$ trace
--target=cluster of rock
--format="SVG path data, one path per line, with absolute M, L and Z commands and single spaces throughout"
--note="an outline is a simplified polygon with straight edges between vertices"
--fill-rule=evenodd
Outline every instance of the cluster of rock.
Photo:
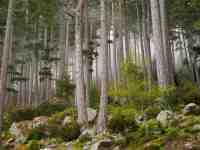
M 73 150 L 73 144 L 79 142 L 86 137 L 90 139 L 84 145 L 83 150 L 120 150 L 119 146 L 117 146 L 114 144 L 116 141 L 125 139 L 123 136 L 119 135 L 111 135 L 107 136 L 103 135 L 96 135 L 95 130 L 95 126 L 93 126 L 93 127 L 81 130 L 81 134 L 78 139 L 72 142 L 66 143 L 64 143 L 64 147 L 68 150 Z M 40 126 L 47 125 L 48 123 L 49 118 L 45 116 L 35 117 L 32 121 L 24 121 L 15 123 L 14 122 L 10 128 L 10 134 L 14 137 L 7 142 L 9 143 L 13 143 L 11 142 L 19 143 L 23 143 L 27 140 L 29 133 L 31 130 Z M 181 114 L 177 114 L 170 110 L 163 110 L 159 112 L 156 118 L 156 119 L 161 125 L 164 128 L 169 126 L 173 123 L 178 120 L 179 121 L 184 120 L 188 115 L 193 114 L 199 114 L 200 112 L 200 108 L 197 104 L 193 103 L 190 103 L 184 107 Z M 87 108 L 88 114 L 88 118 L 89 122 L 94 122 L 97 116 L 97 111 L 91 108 Z M 145 124 L 146 119 L 147 121 L 147 116 L 143 115 L 136 118 L 136 122 L 139 124 Z M 72 120 L 71 116 L 67 116 L 62 120 L 62 125 L 65 126 L 71 123 L 73 121 Z M 40 150 L 56 150 L 59 146 L 55 144 L 51 144 Z M 200 124 L 196 124 L 192 127 L 194 131 L 200 131 Z M 187 147 L 191 147 L 191 145 L 187 144 L 186 145 Z M 180 122 L 180 126 L 184 126 L 184 122 L 182 125 Z

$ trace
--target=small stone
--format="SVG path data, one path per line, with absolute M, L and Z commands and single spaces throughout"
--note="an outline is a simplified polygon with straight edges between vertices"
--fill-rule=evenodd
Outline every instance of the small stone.
M 67 149 L 65 150 L 73 150 L 73 146 L 72 142 L 68 143 L 67 142 L 66 147 Z
M 199 113 L 200 108 L 197 104 L 193 103 L 190 103 L 184 107 L 183 112 L 185 115 L 191 114 L 195 114 Z
M 197 124 L 192 127 L 192 131 L 196 132 L 200 132 L 200 124 Z
M 48 145 L 47 148 L 55 149 L 57 146 L 56 144 L 50 144 L 52 145 Z
M 118 146 L 113 149 L 114 150 L 120 150 L 120 147 Z
M 167 127 L 174 119 L 174 115 L 172 111 L 166 110 L 165 111 L 161 111 L 158 115 L 156 119 L 158 119 L 156 120 L 160 122 L 162 126 Z
M 47 125 L 48 123 L 48 117 L 44 116 L 39 116 L 41 117 L 37 117 L 33 119 L 33 128 L 36 128 L 40 126 Z
M 9 138 L 11 139 L 8 139 L 7 143 L 9 144 L 15 141 L 15 139 L 13 138 Z
M 62 124 L 64 126 L 71 123 L 72 121 L 71 117 L 70 116 L 66 116 L 63 121 Z
M 105 149 L 109 150 L 113 144 L 112 140 L 110 139 L 105 139 L 98 141 L 98 142 L 93 145 L 92 144 L 91 150 L 99 150 L 103 149 L 107 148 Z

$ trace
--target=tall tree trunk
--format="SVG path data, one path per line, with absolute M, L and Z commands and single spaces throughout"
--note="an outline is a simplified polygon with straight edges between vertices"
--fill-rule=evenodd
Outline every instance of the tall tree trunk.
M 108 55 L 107 38 L 107 31 L 106 26 L 107 28 L 106 20 L 107 22 L 106 15 L 106 0 L 101 0 L 101 10 L 100 8 L 101 14 L 101 49 L 100 53 L 101 61 L 101 93 L 99 111 L 97 123 L 97 133 L 100 133 L 105 131 L 106 129 L 106 123 L 107 111 L 108 93 Z
M 87 54 L 85 57 L 84 71 L 85 73 L 84 72 L 85 77 L 84 75 L 85 87 L 85 91 L 86 105 L 88 106 L 90 105 L 89 102 L 90 97 L 89 96 L 90 85 L 89 70 L 90 66 L 89 61 L 89 57 Z M 85 27 L 84 30 L 85 28 L 84 33 L 85 33 L 84 36 L 84 46 L 85 44 L 84 48 L 88 53 L 89 51 L 89 22 L 88 18 L 89 20 L 88 16 L 89 18 L 88 13 L 88 0 L 85 0 L 84 7 L 84 13 L 85 19 L 83 20 L 85 20 L 84 24 L 85 22 L 84 27 Z
M 171 60 L 172 60 L 172 52 L 170 50 L 169 40 L 168 29 L 167 15 L 166 6 L 166 0 L 159 0 L 160 10 L 161 26 L 162 34 L 163 46 L 164 50 L 167 63 L 168 71 L 169 84 L 174 84 L 174 68 L 173 64 Z
M 78 111 L 78 123 L 81 125 L 85 125 L 87 122 L 87 113 L 85 95 L 84 77 L 83 68 L 83 56 L 82 52 L 83 46 L 82 31 L 83 25 L 82 27 L 83 8 L 83 4 L 80 9 L 76 12 L 75 23 L 75 47 L 76 45 L 75 51 L 76 61 L 75 59 L 76 65 L 76 96 Z
M 130 42 L 129 36 L 128 23 L 129 17 L 128 19 L 128 14 L 127 10 L 128 12 L 127 8 L 128 10 L 127 5 L 127 0 L 124 0 L 124 28 L 125 42 L 125 54 L 126 58 L 129 57 L 130 54 L 129 49 L 129 40 Z
M 59 69 L 59 79 L 63 79 L 65 71 L 65 36 L 66 38 L 65 33 L 66 35 L 65 28 L 65 21 L 66 23 L 64 16 L 64 9 L 63 0 L 58 0 L 60 1 L 59 16 L 59 52 L 60 56 Z
M 140 11 L 139 7 L 140 9 L 139 1 L 137 1 L 137 10 L 138 24 L 139 33 L 140 45 L 141 52 L 142 58 L 142 64 L 144 75 L 144 80 L 147 81 L 147 69 L 145 59 L 145 51 L 144 51 L 145 49 L 144 44 L 143 33 L 143 29 L 142 27 L 144 22 L 142 22 L 142 16 L 143 14 L 142 13 L 144 12 Z
M 123 3 L 119 2 L 119 17 L 118 21 L 119 27 L 118 26 L 119 35 L 119 40 L 118 44 L 119 44 L 117 52 L 117 56 L 118 70 L 118 79 L 121 80 L 120 70 L 121 68 L 121 64 L 124 63 L 124 55 L 123 50 L 124 52 L 123 46 L 124 48 L 123 43 L 123 33 L 122 29 L 123 31 L 123 26 L 122 21 L 123 23 L 122 19 L 123 21 L 122 8 L 122 4 Z
M 116 41 L 116 35 L 115 37 L 116 33 L 116 26 L 115 11 L 115 3 L 116 2 L 112 1 L 112 36 L 113 40 L 112 38 L 113 52 L 113 56 L 112 54 L 113 62 L 113 73 L 114 85 L 116 88 L 117 84 L 117 56 Z
M 150 6 L 148 2 L 149 1 L 143 0 L 142 6 L 143 18 L 142 20 L 143 24 L 143 32 L 144 46 L 146 57 L 145 56 L 146 60 L 147 74 L 147 79 L 149 91 L 151 88 L 151 86 L 153 81 L 152 76 L 153 76 L 152 73 L 153 73 L 152 68 L 151 51 L 150 42 Z
M 0 134 L 2 130 L 3 118 L 3 106 L 6 93 L 7 74 L 8 61 L 9 55 L 8 57 L 9 53 L 8 55 L 9 48 L 10 34 L 12 23 L 13 6 L 14 1 L 13 0 L 9 0 L 8 13 L 6 27 L 5 37 L 3 49 L 2 61 L 1 65 L 0 82 Z
M 169 82 L 169 76 L 168 67 L 165 55 L 163 44 L 162 30 L 161 28 L 160 13 L 159 4 L 157 0 L 151 0 L 151 10 L 152 18 L 153 36 L 154 43 L 156 50 L 156 58 L 157 74 L 158 82 L 159 86 L 164 88 L 168 86 Z

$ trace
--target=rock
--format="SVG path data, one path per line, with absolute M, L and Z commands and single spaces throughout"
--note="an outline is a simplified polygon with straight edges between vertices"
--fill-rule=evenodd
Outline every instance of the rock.
M 163 127 L 167 127 L 174 119 L 174 115 L 172 111 L 166 110 L 165 111 L 161 111 L 158 115 L 156 119 L 158 120 L 156 121 L 159 121 Z
M 192 129 L 193 132 L 200 132 L 200 124 L 197 124 L 193 126 Z
M 188 143 L 184 144 L 184 150 L 199 150 L 200 149 L 200 145 L 199 144 L 195 144 L 191 142 L 186 142 Z
M 47 125 L 48 123 L 48 117 L 44 116 L 39 116 L 41 117 L 37 117 L 33 119 L 33 128 L 36 128 L 40 126 Z
M 136 123 L 141 124 L 145 122 L 147 118 L 146 115 L 141 115 L 137 117 L 136 117 L 135 121 L 136 119 Z
M 9 144 L 15 141 L 15 139 L 13 138 L 9 138 L 11 139 L 8 139 L 7 143 Z
M 70 116 L 66 116 L 63 121 L 62 124 L 64 126 L 71 123 L 72 121 L 71 117 Z
M 112 140 L 110 139 L 105 139 L 98 141 L 98 142 L 93 145 L 92 144 L 91 150 L 110 150 L 113 144 Z
M 68 143 L 67 142 L 66 147 L 67 147 L 66 150 L 73 150 L 73 146 L 72 142 Z
M 54 149 L 58 146 L 55 144 L 50 144 L 52 145 L 48 145 L 47 148 Z
M 10 134 L 14 136 L 16 139 L 16 141 L 14 142 L 19 143 L 24 143 L 28 137 L 30 132 L 33 127 L 33 125 L 32 121 L 21 121 L 23 122 L 14 123 L 12 124 L 9 130 Z
M 90 149 L 90 145 L 86 143 L 83 148 L 83 150 L 89 150 Z
M 190 103 L 184 107 L 183 112 L 185 115 L 192 114 L 198 114 L 200 112 L 200 108 L 197 104 L 193 103 Z
M 97 115 L 97 111 L 96 110 L 91 108 L 87 108 L 88 118 L 88 122 L 93 122 L 95 119 Z
M 80 136 L 78 137 L 82 137 L 88 135 L 91 137 L 95 136 L 95 129 L 93 128 L 88 128 L 82 131 Z
M 112 149 L 113 150 L 120 150 L 120 148 L 121 147 L 117 146 Z

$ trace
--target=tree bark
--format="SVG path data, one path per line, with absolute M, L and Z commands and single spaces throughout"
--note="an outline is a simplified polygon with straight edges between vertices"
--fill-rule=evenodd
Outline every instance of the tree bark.
M 163 46 L 164 50 L 167 63 L 168 68 L 168 72 L 169 84 L 173 85 L 174 83 L 174 67 L 172 61 L 172 52 L 170 50 L 169 40 L 168 29 L 167 15 L 166 8 L 166 0 L 159 0 L 160 10 L 161 26 L 162 34 Z
M 169 78 L 168 75 L 169 75 L 167 62 L 166 59 L 163 45 L 163 41 L 161 25 L 160 16 L 159 4 L 157 0 L 151 0 L 151 8 L 152 18 L 153 36 L 154 43 L 156 50 L 156 61 L 157 71 L 158 85 L 163 88 L 167 87 L 169 82 Z
M 106 26 L 107 28 L 106 20 L 107 22 L 106 15 L 106 0 L 101 0 L 101 9 L 100 7 L 101 15 L 101 49 L 100 53 L 101 61 L 101 93 L 99 111 L 97 123 L 97 133 L 101 133 L 105 131 L 106 129 L 106 123 L 107 111 L 108 93 L 108 55 L 107 38 L 107 31 Z
M 1 70 L 0 77 L 0 134 L 2 130 L 3 118 L 3 106 L 6 93 L 7 74 L 8 61 L 9 55 L 8 57 L 9 53 L 8 55 L 9 48 L 10 34 L 12 23 L 13 6 L 14 1 L 13 0 L 9 0 L 8 12 L 6 25 L 6 29 L 4 42 L 3 51 Z
M 75 23 L 75 47 L 76 45 L 75 51 L 76 61 L 75 59 L 76 65 L 76 96 L 78 111 L 78 122 L 80 125 L 84 125 L 87 124 L 87 111 L 86 107 L 85 90 L 84 81 L 83 64 L 83 56 L 82 51 L 83 47 L 82 30 L 83 26 L 82 26 L 83 8 L 83 6 L 81 6 L 80 10 L 76 12 Z

